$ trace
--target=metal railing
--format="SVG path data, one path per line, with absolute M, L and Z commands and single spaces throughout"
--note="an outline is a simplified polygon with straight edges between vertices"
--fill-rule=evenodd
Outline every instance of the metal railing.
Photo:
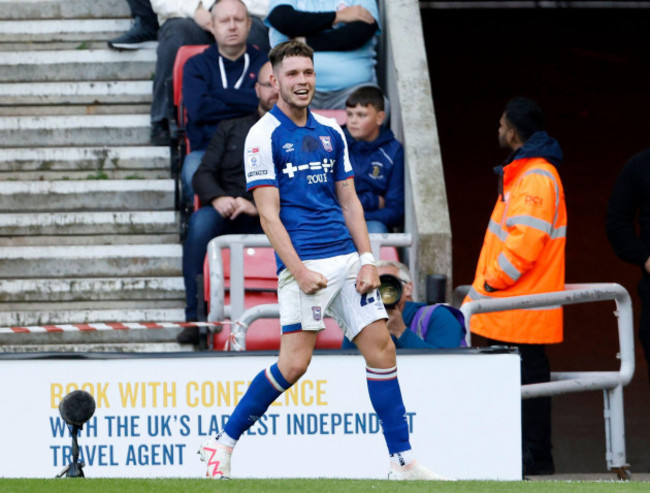
M 616 472 L 620 479 L 629 479 L 628 465 L 626 461 L 624 422 L 623 387 L 631 381 L 635 365 L 632 303 L 628 292 L 621 285 L 613 283 L 594 283 L 592 284 L 567 284 L 564 291 L 539 294 L 476 300 L 467 303 L 460 308 L 466 319 L 467 331 L 469 335 L 470 318 L 474 314 L 517 309 L 525 309 L 611 300 L 616 301 L 616 309 L 614 313 L 618 321 L 618 327 L 620 370 L 613 371 L 551 372 L 551 382 L 522 385 L 521 391 L 523 399 L 595 390 L 604 390 L 604 410 L 606 434 L 606 459 L 608 468 Z
M 209 271 L 209 297 L 210 305 L 207 319 L 211 322 L 223 321 L 226 317 L 237 321 L 243 314 L 245 310 L 244 305 L 244 248 L 253 247 L 271 247 L 270 243 L 266 235 L 260 234 L 258 235 L 225 235 L 216 237 L 208 243 L 207 252 Z M 413 242 L 411 234 L 405 233 L 393 233 L 391 234 L 370 234 L 371 248 L 376 258 L 380 258 L 380 250 L 382 246 L 409 247 Z M 225 305 L 225 287 L 222 256 L 221 251 L 224 247 L 230 249 L 230 305 Z

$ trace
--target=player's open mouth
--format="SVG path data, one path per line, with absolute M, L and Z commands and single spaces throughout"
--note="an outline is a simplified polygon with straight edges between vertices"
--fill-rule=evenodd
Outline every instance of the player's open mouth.
M 295 91 L 295 94 L 298 96 L 305 96 L 309 94 L 309 91 L 306 89 L 301 89 L 303 90 L 299 90 Z

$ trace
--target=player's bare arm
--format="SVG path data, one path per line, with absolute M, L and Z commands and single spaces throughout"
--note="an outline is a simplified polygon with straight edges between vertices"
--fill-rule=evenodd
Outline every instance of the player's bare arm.
M 336 182 L 336 191 L 338 200 L 341 206 L 345 221 L 355 246 L 360 254 L 371 252 L 371 247 L 366 224 L 364 217 L 362 205 L 358 199 L 354 185 L 354 180 L 352 178 Z M 357 279 L 356 288 L 359 293 L 364 294 L 379 287 L 380 282 L 376 267 L 369 264 L 362 266 L 358 274 Z
M 280 205 L 278 188 L 272 187 L 260 187 L 253 190 L 254 199 L 260 218 L 260 223 L 272 246 L 284 264 L 296 280 L 301 290 L 307 294 L 312 294 L 327 286 L 327 279 L 321 274 L 307 268 L 299 257 L 292 244 L 288 232 L 279 218 Z

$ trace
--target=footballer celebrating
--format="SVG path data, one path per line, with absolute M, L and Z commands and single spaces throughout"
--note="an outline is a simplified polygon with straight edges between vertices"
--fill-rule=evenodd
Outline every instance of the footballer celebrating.
M 368 391 L 372 405 L 380 421 L 390 457 L 389 479 L 406 480 L 444 480 L 416 461 L 412 454 L 404 406 L 397 377 L 396 354 L 386 324 L 387 315 L 377 288 L 380 284 L 361 204 L 357 197 L 344 134 L 335 121 L 311 113 L 308 108 L 314 94 L 316 76 L 313 63 L 313 49 L 295 39 L 278 45 L 268 54 L 274 71 L 270 81 L 280 92 L 277 104 L 251 128 L 246 140 L 244 161 L 248 190 L 252 190 L 262 227 L 275 251 L 278 268 L 278 295 L 282 336 L 278 361 L 257 375 L 219 435 L 206 441 L 198 451 L 207 465 L 207 476 L 216 479 L 229 479 L 231 454 L 240 436 L 254 424 L 273 402 L 305 373 L 310 363 L 318 332 L 324 328 L 325 313 L 333 317 L 349 339 L 355 343 L 365 359 Z

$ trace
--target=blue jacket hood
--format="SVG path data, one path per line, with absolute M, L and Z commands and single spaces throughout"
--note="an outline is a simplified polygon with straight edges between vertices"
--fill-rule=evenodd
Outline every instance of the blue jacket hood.
M 384 126 L 380 127 L 380 133 L 376 139 L 372 141 L 355 140 L 350 134 L 346 126 L 344 131 L 349 147 L 353 147 L 361 153 L 366 153 L 373 151 L 386 144 L 394 140 L 394 135 L 391 129 Z
M 544 131 L 538 131 L 533 134 L 523 146 L 512 153 L 510 155 L 502 165 L 496 166 L 493 169 L 498 176 L 498 193 L 503 201 L 503 168 L 512 162 L 519 159 L 527 158 L 542 157 L 557 168 L 562 164 L 563 158 L 563 153 L 557 140 L 549 135 Z
M 540 157 L 545 159 L 557 168 L 562 164 L 563 158 L 563 153 L 557 140 L 549 135 L 544 131 L 538 131 L 533 134 L 523 146 L 512 153 L 507 159 L 505 165 L 517 159 L 527 158 Z

